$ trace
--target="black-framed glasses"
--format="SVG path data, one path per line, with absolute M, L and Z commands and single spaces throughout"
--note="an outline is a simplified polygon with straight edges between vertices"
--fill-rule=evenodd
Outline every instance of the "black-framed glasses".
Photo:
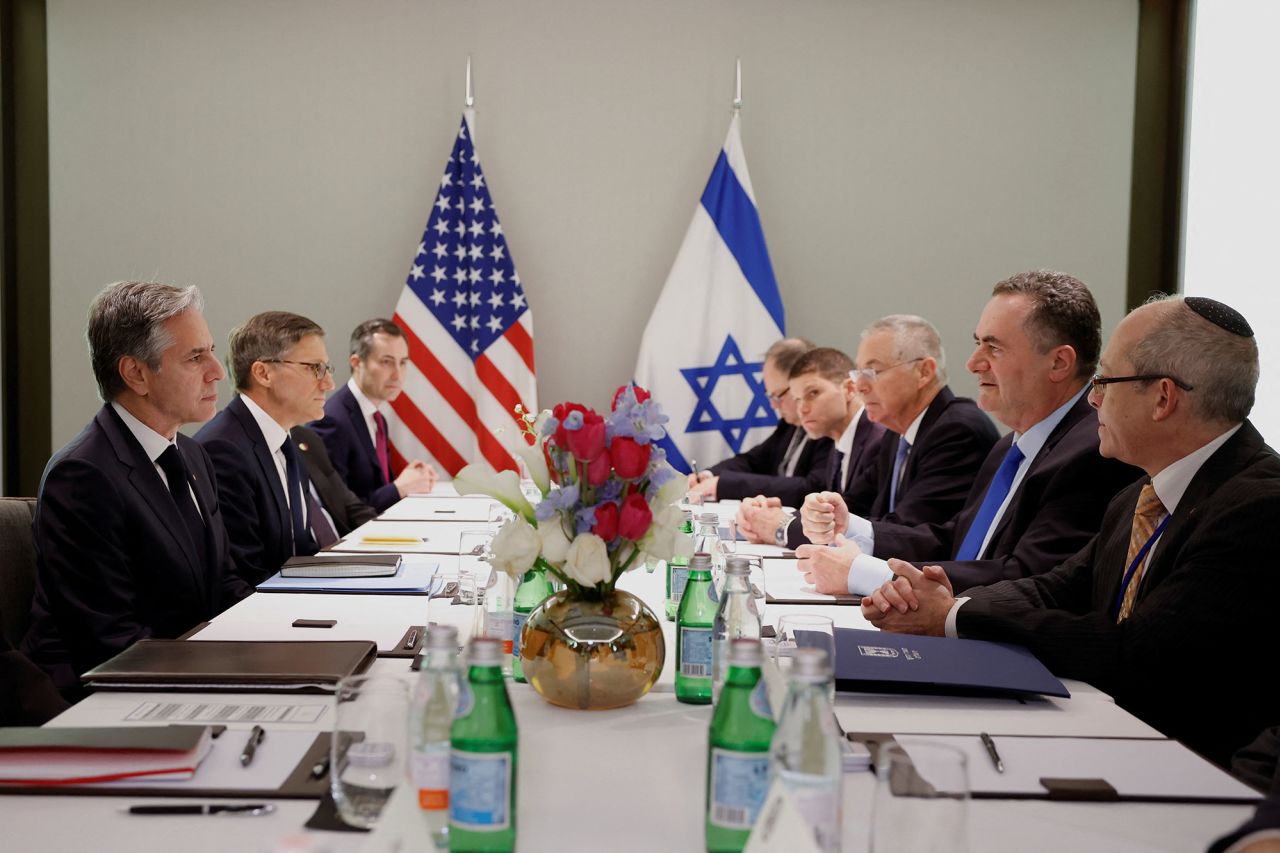
M 333 375 L 333 367 L 329 364 L 325 362 L 311 362 L 297 361 L 282 359 L 262 359 L 263 363 L 288 364 L 306 367 L 310 370 L 317 382 L 322 381 L 328 375 Z
M 849 376 L 856 382 L 862 379 L 870 384 L 874 384 L 881 375 L 891 370 L 904 365 L 916 363 L 925 360 L 922 356 L 893 364 L 883 368 L 856 368 L 848 372 Z
M 769 392 L 766 388 L 766 396 L 772 403 L 780 403 L 782 399 L 786 396 L 789 390 L 789 385 L 776 392 Z
M 1096 374 L 1091 379 L 1091 389 L 1104 394 L 1106 385 L 1129 382 L 1144 381 L 1155 381 L 1161 379 L 1167 379 L 1174 383 L 1177 387 L 1185 391 L 1193 391 L 1194 387 L 1173 376 L 1165 374 L 1148 374 L 1112 377 Z

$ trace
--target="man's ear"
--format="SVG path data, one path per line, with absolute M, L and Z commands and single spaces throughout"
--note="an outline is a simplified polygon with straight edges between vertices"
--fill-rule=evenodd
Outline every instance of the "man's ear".
M 135 357 L 126 355 L 121 357 L 116 365 L 120 376 L 133 393 L 139 396 L 146 396 L 149 389 L 149 371 L 144 363 Z
M 1054 381 L 1066 381 L 1075 375 L 1078 358 L 1075 350 L 1072 346 L 1064 344 L 1051 349 L 1050 378 Z

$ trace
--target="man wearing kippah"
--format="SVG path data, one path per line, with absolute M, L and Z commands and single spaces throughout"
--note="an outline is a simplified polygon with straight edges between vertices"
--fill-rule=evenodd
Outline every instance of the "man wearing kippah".
M 863 601 L 863 615 L 883 630 L 1022 643 L 1059 676 L 1081 679 L 1112 695 L 1121 706 L 1221 765 L 1260 731 L 1280 719 L 1280 694 L 1276 694 L 1270 653 L 1276 644 L 1275 603 L 1280 595 L 1280 573 L 1275 560 L 1274 527 L 1280 516 L 1280 459 L 1248 421 L 1259 374 L 1257 346 L 1247 320 L 1226 305 L 1200 297 L 1159 299 L 1132 311 L 1117 327 L 1093 379 L 1090 400 L 1097 412 L 1101 454 L 1139 467 L 1148 474 L 1109 502 L 1099 533 L 1086 547 L 1047 574 L 973 588 L 957 599 L 943 569 L 892 561 L 896 577 Z

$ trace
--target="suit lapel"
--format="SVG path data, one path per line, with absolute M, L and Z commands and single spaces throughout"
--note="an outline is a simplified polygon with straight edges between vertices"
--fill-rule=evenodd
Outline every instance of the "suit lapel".
M 171 539 L 179 548 L 187 560 L 188 568 L 197 587 L 203 590 L 203 561 L 200 556 L 203 543 L 192 543 L 172 496 L 139 443 L 111 406 L 107 403 L 95 418 L 112 444 L 118 460 L 129 469 L 128 482 L 142 496 Z
M 267 447 L 264 436 L 253 415 L 238 396 L 228 404 L 227 409 L 237 420 L 249 440 L 261 475 L 266 481 L 275 501 L 277 518 L 277 528 L 280 532 L 280 541 L 285 551 L 292 554 L 292 523 L 278 468 L 274 460 L 272 451 Z
M 928 432 L 932 424 L 938 419 L 954 397 L 948 386 L 944 386 L 930 403 L 916 433 L 916 440 L 910 449 L 905 464 L 905 470 L 898 488 L 899 495 L 906 489 L 913 480 L 916 472 L 916 463 L 920 455 L 917 451 L 921 443 L 928 441 Z
M 368 427 L 358 401 L 348 388 L 344 386 L 343 390 L 346 392 L 343 402 L 357 437 L 357 441 L 362 448 L 368 463 L 376 473 L 376 479 L 380 481 L 382 477 L 381 465 L 377 458 L 376 448 L 370 438 Z

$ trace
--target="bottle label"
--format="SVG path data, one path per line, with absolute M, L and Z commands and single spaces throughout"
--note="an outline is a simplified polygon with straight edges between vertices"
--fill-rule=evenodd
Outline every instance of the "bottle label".
M 830 777 L 781 769 L 779 775 L 795 807 L 813 829 L 820 848 L 824 850 L 837 849 L 840 835 L 841 776 Z
M 514 611 L 512 623 L 512 654 L 518 658 L 521 648 L 521 643 L 520 639 L 523 627 L 527 622 L 532 612 Z
M 670 598 L 672 602 L 677 603 L 681 600 L 685 588 L 687 584 L 689 573 L 687 566 L 679 566 L 673 565 L 671 568 L 671 580 L 670 584 L 671 594 Z
M 486 614 L 486 637 L 502 640 L 505 654 L 511 654 L 513 649 L 512 631 L 513 627 L 513 611 L 492 611 Z
M 774 717 L 769 699 L 767 685 L 762 676 L 752 691 L 749 700 L 749 706 L 753 713 L 766 720 L 773 721 Z
M 413 783 L 418 789 L 419 806 L 423 810 L 434 811 L 445 810 L 448 806 L 449 773 L 450 765 L 450 747 L 448 742 L 424 744 L 412 752 L 410 770 Z
M 709 677 L 711 673 L 712 655 L 712 632 L 710 628 L 680 627 L 680 675 L 691 677 Z
M 751 829 L 764 802 L 769 786 L 769 753 L 741 752 L 712 747 L 711 754 L 710 802 L 710 822 L 723 828 L 738 830 Z
M 510 809 L 512 774 L 512 756 L 510 752 L 478 753 L 452 749 L 450 762 L 449 813 L 451 825 L 471 831 L 498 831 L 506 829 L 510 823 Z

